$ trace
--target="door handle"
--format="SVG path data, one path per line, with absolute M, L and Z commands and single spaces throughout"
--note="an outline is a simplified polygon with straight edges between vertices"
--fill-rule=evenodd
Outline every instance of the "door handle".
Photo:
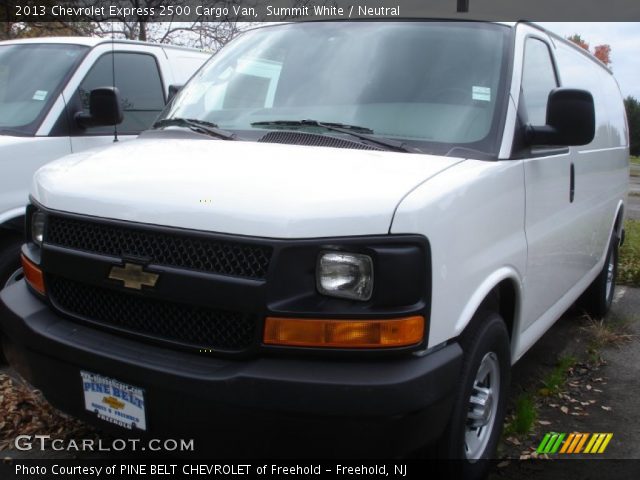
M 575 168 L 574 163 L 571 163 L 570 168 L 570 203 L 573 203 L 575 195 Z

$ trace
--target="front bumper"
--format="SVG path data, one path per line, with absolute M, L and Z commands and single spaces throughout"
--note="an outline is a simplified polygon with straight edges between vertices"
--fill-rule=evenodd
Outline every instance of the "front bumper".
M 448 421 L 453 395 L 461 367 L 462 350 L 454 343 L 427 355 L 368 360 L 285 357 L 265 357 L 246 360 L 229 360 L 171 350 L 144 344 L 85 326 L 60 317 L 32 295 L 22 281 L 0 292 L 0 329 L 3 333 L 5 353 L 12 366 L 33 385 L 40 389 L 52 404 L 64 411 L 106 428 L 111 426 L 84 409 L 80 370 L 86 370 L 113 378 L 145 389 L 148 434 L 157 436 L 179 433 L 184 437 L 216 437 L 231 445 L 228 439 L 240 435 L 246 443 L 259 438 L 260 443 L 282 442 L 287 454 L 314 455 L 323 453 L 318 445 L 331 446 L 329 454 L 353 456 L 394 456 L 411 451 L 439 437 Z M 301 439 L 313 440 L 313 452 L 303 449 L 310 444 Z M 294 439 L 293 444 L 300 452 L 285 444 L 288 439 Z

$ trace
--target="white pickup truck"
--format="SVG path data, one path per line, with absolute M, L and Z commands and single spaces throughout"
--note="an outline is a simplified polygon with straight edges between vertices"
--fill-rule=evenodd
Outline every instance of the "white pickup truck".
M 65 155 L 112 143 L 114 139 L 114 125 L 87 125 L 82 123 L 81 115 L 89 110 L 89 91 L 95 88 L 115 85 L 120 90 L 124 116 L 123 122 L 118 126 L 118 139 L 123 140 L 131 139 L 150 126 L 155 118 L 163 109 L 170 94 L 170 89 L 183 85 L 211 55 L 195 50 L 141 42 L 110 40 L 81 37 L 52 37 L 0 42 L 0 288 L 20 277 L 18 257 L 19 247 L 22 242 L 25 206 L 28 201 L 28 189 L 34 172 L 45 163 Z
M 67 156 L 38 170 L 33 182 L 22 258 L 26 278 L 0 292 L 0 327 L 8 360 L 57 407 L 103 426 L 116 425 L 141 435 L 177 432 L 226 439 L 231 435 L 264 440 L 281 430 L 298 445 L 365 457 L 401 455 L 435 443 L 440 456 L 464 459 L 454 464 L 467 478 L 479 477 L 496 448 L 504 417 L 511 367 L 580 296 L 593 315 L 604 316 L 612 301 L 628 184 L 628 133 L 621 94 L 611 72 L 587 52 L 532 24 L 427 21 L 423 22 L 320 22 L 273 25 L 244 33 L 211 59 L 186 85 L 150 130 L 127 144 Z M 102 92 L 94 113 L 117 110 L 117 95 Z M 123 408 L 115 411 L 109 405 L 113 396 Z

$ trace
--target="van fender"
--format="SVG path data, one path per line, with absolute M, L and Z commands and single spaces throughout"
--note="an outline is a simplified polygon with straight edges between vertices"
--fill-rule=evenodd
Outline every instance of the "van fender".
M 522 279 L 518 271 L 512 266 L 503 266 L 489 275 L 476 289 L 462 311 L 455 325 L 455 337 L 459 336 L 467 327 L 478 310 L 489 294 L 504 280 L 509 280 L 514 284 L 516 293 L 514 319 L 511 328 L 511 339 L 512 351 L 514 345 L 516 345 L 517 334 L 519 330 L 521 303 L 523 284 Z

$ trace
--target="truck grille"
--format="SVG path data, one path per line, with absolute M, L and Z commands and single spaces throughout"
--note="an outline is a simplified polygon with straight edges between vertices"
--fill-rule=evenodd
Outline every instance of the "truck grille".
M 58 310 L 73 317 L 141 336 L 194 348 L 234 351 L 246 350 L 255 343 L 256 319 L 254 315 L 206 308 L 158 300 L 85 284 L 50 274 L 47 278 L 47 287 L 51 301 Z
M 149 263 L 201 271 L 224 275 L 261 279 L 266 276 L 272 253 L 270 246 L 238 242 L 228 242 L 201 236 L 125 226 L 113 224 L 73 219 L 50 214 L 47 221 L 45 243 L 88 252 L 118 257 L 131 256 L 146 259 Z

